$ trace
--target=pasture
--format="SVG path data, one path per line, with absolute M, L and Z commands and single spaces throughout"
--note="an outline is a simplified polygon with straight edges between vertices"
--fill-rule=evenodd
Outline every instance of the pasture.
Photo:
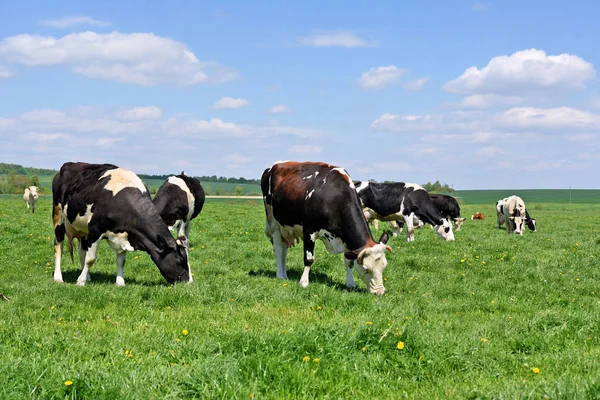
M 289 250 L 287 282 L 275 279 L 276 267 L 271 245 L 264 234 L 265 218 L 262 201 L 208 199 L 200 216 L 192 223 L 190 256 L 195 283 L 169 287 L 145 252 L 128 253 L 123 288 L 115 287 L 115 257 L 106 244 L 101 245 L 97 262 L 91 270 L 92 281 L 82 288 L 74 285 L 81 267 L 63 256 L 64 285 L 53 283 L 53 233 L 51 219 L 51 195 L 41 196 L 35 214 L 27 214 L 21 196 L 0 196 L 0 292 L 11 298 L 10 302 L 0 299 L 0 399 L 46 398 L 143 399 L 213 398 L 268 399 L 293 398 L 511 398 L 600 398 L 600 204 L 539 204 L 522 195 L 538 226 L 538 232 L 510 237 L 496 227 L 494 203 L 464 203 L 462 213 L 467 219 L 455 242 L 442 242 L 428 226 L 415 232 L 416 242 L 406 243 L 404 233 L 388 242 L 394 248 L 384 275 L 387 293 L 380 298 L 369 294 L 355 273 L 359 290 L 346 290 L 342 255 L 330 255 L 318 243 L 308 289 L 297 285 L 302 271 L 302 245 Z M 486 215 L 485 221 L 471 221 L 469 216 L 479 210 Z M 386 223 L 372 234 L 378 238 Z

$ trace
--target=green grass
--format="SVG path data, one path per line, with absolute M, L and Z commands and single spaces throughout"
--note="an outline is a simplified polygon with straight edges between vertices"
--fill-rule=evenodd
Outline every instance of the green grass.
M 103 244 L 89 284 L 82 288 L 74 285 L 80 267 L 63 257 L 65 285 L 52 282 L 53 259 L 50 197 L 41 197 L 36 214 L 27 214 L 19 196 L 0 196 L 0 291 L 11 298 L 13 302 L 0 301 L 0 399 L 46 398 L 145 399 L 209 398 L 370 398 L 387 399 L 410 398 L 600 398 L 600 263 L 600 205 L 539 204 L 533 215 L 538 220 L 538 232 L 517 237 L 496 228 L 494 218 L 478 221 L 467 220 L 453 243 L 440 240 L 429 227 L 415 231 L 416 242 L 406 243 L 403 236 L 389 240 L 394 252 L 388 256 L 389 265 L 384 274 L 387 293 L 380 298 L 369 294 L 357 276 L 358 291 L 346 290 L 342 255 L 329 255 L 319 243 L 308 289 L 296 285 L 302 270 L 302 246 L 291 249 L 288 256 L 288 281 L 276 280 L 273 249 L 264 234 L 264 211 L 260 200 L 209 200 L 191 230 L 191 262 L 196 282 L 169 287 L 145 252 L 128 253 L 124 288 L 116 287 L 114 254 Z M 494 208 L 492 204 L 463 205 L 463 215 Z M 398 341 L 406 344 L 398 351 Z

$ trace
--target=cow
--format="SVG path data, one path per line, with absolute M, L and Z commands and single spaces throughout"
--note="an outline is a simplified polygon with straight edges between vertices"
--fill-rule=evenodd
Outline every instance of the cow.
M 505 205 L 506 207 L 506 202 L 509 198 L 505 198 L 497 201 L 496 205 L 497 217 L 497 225 L 499 229 L 502 229 L 502 225 L 505 223 L 504 210 Z M 537 226 L 535 218 L 531 218 L 531 217 L 527 209 L 525 207 L 525 219 L 524 224 L 533 232 L 537 232 Z
M 480 212 L 478 212 L 471 216 L 472 221 L 473 220 L 484 220 L 484 214 Z
M 362 207 L 375 218 L 384 221 L 396 221 L 402 218 L 407 227 L 407 241 L 414 241 L 414 232 L 415 226 L 419 226 L 425 223 L 432 225 L 437 234 L 444 239 L 451 241 L 455 239 L 450 222 L 441 214 L 433 204 L 427 192 L 418 184 L 401 182 L 385 183 L 358 182 L 356 189 Z
M 440 194 L 430 194 L 429 196 L 436 207 L 444 216 L 454 221 L 456 232 L 460 231 L 460 230 L 465 219 L 460 216 L 460 207 L 457 200 L 453 197 L 448 195 Z
M 82 271 L 77 280 L 77 285 L 82 286 L 90 280 L 89 271 L 95 261 L 98 247 L 101 239 L 105 239 L 116 254 L 117 272 L 116 285 L 124 286 L 123 270 L 127 251 L 141 250 L 148 253 L 164 278 L 171 284 L 178 282 L 190 281 L 191 275 L 189 270 L 185 237 L 174 239 L 154 205 L 147 189 L 139 177 L 131 171 L 109 164 L 90 164 L 82 162 L 68 162 L 63 164 L 58 174 L 54 177 L 52 185 L 55 265 L 54 281 L 62 284 L 61 260 L 65 235 L 68 240 L 68 247 L 72 258 L 73 251 L 73 239 L 77 238 L 79 243 L 79 255 L 82 267 Z
M 374 241 L 361 207 L 353 183 L 348 174 L 343 168 L 320 162 L 278 161 L 264 171 L 261 178 L 261 184 L 266 216 L 266 235 L 272 243 L 277 265 L 277 279 L 287 279 L 286 262 L 288 248 L 294 246 L 295 241 L 303 240 L 304 254 L 304 270 L 299 283 L 301 287 L 307 287 L 309 283 L 309 271 L 315 259 L 314 254 L 316 239 L 322 240 L 329 254 L 344 253 L 344 262 L 346 269 L 346 286 L 350 288 L 356 287 L 352 271 L 353 266 L 367 286 L 370 293 L 381 295 L 385 293 L 382 274 L 387 265 L 385 251 L 393 251 L 387 244 L 388 234 L 384 232 L 378 242 Z
M 524 202 L 519 196 L 513 195 L 503 200 L 504 204 L 501 206 L 503 213 L 507 234 L 515 233 L 516 234 L 523 235 L 523 231 L 526 215 Z
M 38 190 L 40 189 L 35 186 L 31 186 L 25 189 L 23 198 L 26 204 L 27 208 L 27 212 L 29 212 L 31 207 L 31 213 L 35 213 L 35 203 L 37 202 L 38 198 Z
M 153 202 L 162 218 L 168 226 L 171 231 L 174 227 L 177 231 L 177 237 L 185 236 L 189 241 L 189 236 L 191 221 L 198 216 L 202 209 L 205 201 L 205 192 L 199 180 L 187 175 L 182 171 L 180 175 L 172 176 L 168 177 L 163 183 L 154 197 Z

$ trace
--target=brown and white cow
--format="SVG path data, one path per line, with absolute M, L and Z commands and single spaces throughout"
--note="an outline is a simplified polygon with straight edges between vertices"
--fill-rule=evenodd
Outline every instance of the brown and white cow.
M 96 253 L 101 240 L 105 239 L 116 254 L 117 270 L 116 285 L 124 286 L 123 270 L 127 251 L 142 250 L 149 254 L 165 279 L 170 283 L 190 281 L 185 238 L 174 239 L 165 223 L 161 218 L 145 186 L 139 177 L 132 172 L 110 164 L 95 164 L 66 162 L 52 181 L 54 238 L 55 261 L 54 280 L 62 284 L 61 259 L 65 236 L 67 237 L 71 256 L 73 239 L 77 238 L 79 243 L 79 256 L 83 270 L 77 280 L 78 285 L 83 286 L 90 279 L 89 270 L 96 260 Z
M 484 220 L 484 214 L 480 212 L 478 212 L 471 216 L 472 221 L 473 220 Z
M 27 207 L 27 211 L 29 212 L 31 207 L 31 212 L 34 213 L 35 211 L 35 203 L 37 202 L 38 198 L 38 190 L 40 189 L 35 186 L 31 186 L 25 189 L 23 198 L 25 202 Z
M 304 270 L 299 283 L 303 288 L 309 285 L 309 272 L 315 258 L 314 253 L 316 239 L 321 239 L 329 253 L 344 253 L 344 261 L 346 268 L 346 287 L 356 287 L 352 271 L 353 266 L 367 286 L 370 293 L 382 295 L 385 291 L 382 274 L 387 265 L 385 251 L 393 251 L 386 243 L 389 235 L 385 232 L 378 242 L 374 241 L 365 218 L 352 181 L 345 169 L 319 162 L 304 162 L 280 161 L 264 171 L 261 180 L 261 185 L 266 215 L 266 234 L 272 243 L 277 265 L 277 278 L 287 279 L 286 260 L 288 249 L 297 241 L 303 240 L 304 252 Z

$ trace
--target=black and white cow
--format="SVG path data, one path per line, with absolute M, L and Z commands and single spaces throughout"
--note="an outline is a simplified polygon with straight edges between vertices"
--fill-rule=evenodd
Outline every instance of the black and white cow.
M 455 227 L 457 232 L 460 230 L 465 219 L 460 216 L 460 207 L 457 200 L 453 197 L 448 195 L 440 194 L 430 194 L 429 196 L 436 207 L 444 216 L 454 221 Z
M 387 263 L 384 250 L 393 251 L 386 243 L 389 236 L 384 232 L 378 243 L 374 241 L 365 219 L 352 181 L 344 169 L 320 162 L 306 162 L 280 161 L 264 171 L 261 180 L 261 185 L 266 215 L 266 234 L 272 242 L 277 264 L 277 278 L 287 279 L 286 264 L 287 250 L 297 241 L 303 240 L 304 250 L 304 270 L 299 283 L 303 287 L 308 286 L 310 268 L 314 261 L 314 250 L 316 239 L 321 239 L 329 253 L 344 253 L 344 261 L 346 268 L 346 287 L 356 287 L 352 271 L 353 265 L 371 293 L 382 295 L 385 291 L 382 275 Z
M 509 198 L 503 198 L 505 199 L 498 200 L 496 204 L 497 218 L 497 225 L 499 229 L 502 229 L 502 225 L 504 225 L 505 221 L 504 210 L 506 203 Z M 525 207 L 525 218 L 524 222 L 527 227 L 533 232 L 537 232 L 537 227 L 535 218 L 531 218 L 531 217 L 527 209 Z
M 98 247 L 101 239 L 105 239 L 116 254 L 117 270 L 116 285 L 124 286 L 123 271 L 127 251 L 141 250 L 147 252 L 159 269 L 164 278 L 170 283 L 189 281 L 191 276 L 188 265 L 185 238 L 174 239 L 165 223 L 161 218 L 145 186 L 139 177 L 132 172 L 110 164 L 95 164 L 66 162 L 53 180 L 53 221 L 55 236 L 54 248 L 55 258 L 54 281 L 62 283 L 61 260 L 64 239 L 67 235 L 70 252 L 72 256 L 72 241 L 77 237 L 79 244 L 79 255 L 82 267 L 82 271 L 76 282 L 82 287 L 90 279 L 89 270 L 95 261 Z
M 175 176 L 171 176 L 162 184 L 154 198 L 153 202 L 157 209 L 161 217 L 167 224 L 170 230 L 176 228 L 178 237 L 184 236 L 189 239 L 191 221 L 198 216 L 202 209 L 205 201 L 205 192 L 198 179 L 188 176 L 183 172 L 179 175 Z
M 523 235 L 526 213 L 525 204 L 519 196 L 513 195 L 504 199 L 501 207 L 503 212 L 504 219 L 507 234 L 515 233 L 516 234 Z
M 415 221 L 431 224 L 439 236 L 446 240 L 455 240 L 451 224 L 434 205 L 427 192 L 418 184 L 400 182 L 386 183 L 357 182 L 356 189 L 363 208 L 376 218 L 383 221 L 394 221 L 403 220 L 407 227 L 407 241 L 414 241 Z
M 35 203 L 37 202 L 38 198 L 38 192 L 36 191 L 40 190 L 35 186 L 31 186 L 25 189 L 23 198 L 26 203 L 28 213 L 31 209 L 32 214 L 33 213 L 35 212 Z

